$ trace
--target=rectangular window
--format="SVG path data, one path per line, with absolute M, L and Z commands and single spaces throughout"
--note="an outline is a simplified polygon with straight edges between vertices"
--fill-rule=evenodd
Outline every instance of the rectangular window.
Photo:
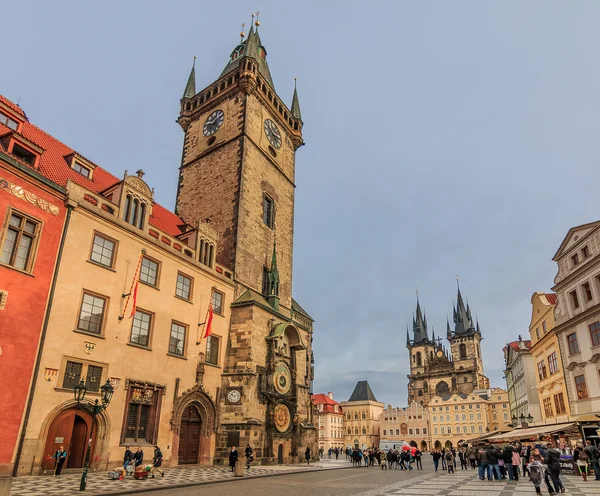
M 586 303 L 592 301 L 593 297 L 591 289 L 591 286 L 589 282 L 587 282 L 582 285 L 582 287 Z
M 420 435 L 420 430 L 421 429 L 417 428 L 415 430 L 416 435 Z
M 16 212 L 10 211 L 8 223 L 4 231 L 2 247 L 2 251 L 0 255 L 0 263 L 5 264 L 30 273 L 32 272 L 34 255 L 40 232 L 40 223 L 32 218 Z
M 559 393 L 555 395 L 554 394 L 554 398 L 555 410 L 557 415 L 565 414 L 566 413 L 566 409 L 564 400 L 563 393 Z
M 594 323 L 589 326 L 592 345 L 594 347 L 600 345 L 600 322 L 595 322 L 597 323 Z
M 263 195 L 263 221 L 271 230 L 274 226 L 274 203 L 273 199 L 266 195 Z
M 137 310 L 133 319 L 130 341 L 132 343 L 147 347 L 149 344 L 152 320 L 152 315 L 141 310 Z
M 102 385 L 103 375 L 106 368 L 106 365 L 70 359 L 66 361 L 62 381 L 62 389 L 73 389 L 83 379 L 89 393 L 90 392 L 99 392 Z
M 126 405 L 124 415 L 124 421 L 123 430 L 121 436 L 121 443 L 126 444 L 139 444 L 144 443 L 155 444 L 157 439 L 158 427 L 158 422 L 160 415 L 161 398 L 164 392 L 164 387 L 156 384 L 138 383 L 135 381 L 128 381 L 126 392 Z
M 445 434 L 445 426 L 441 426 L 441 434 Z
M 447 433 L 450 434 L 452 433 L 452 429 L 451 426 L 448 426 L 447 429 Z
M 580 350 L 576 333 L 572 333 L 567 336 L 568 346 L 570 355 L 580 353 Z
M 434 434 L 438 434 L 438 427 L 436 426 L 434 426 Z
M 269 270 L 267 267 L 263 267 L 262 284 L 262 295 L 264 296 L 268 296 L 269 276 Z
M 112 268 L 113 267 L 116 242 L 99 234 L 94 234 L 92 249 L 90 256 L 90 260 L 106 267 Z
M 171 330 L 169 348 L 169 353 L 180 356 L 184 356 L 185 348 L 187 326 L 172 321 Z
M 223 314 L 223 302 L 224 294 L 220 292 L 213 288 L 211 296 L 211 301 L 213 309 L 213 312 L 218 314 L 221 315 Z
M 557 372 L 558 372 L 557 356 L 555 351 L 552 354 L 548 356 L 549 371 L 551 375 Z
M 175 294 L 179 297 L 189 301 L 191 299 L 192 279 L 186 276 L 181 273 L 178 273 L 177 278 L 176 286 L 176 290 Z
M 543 359 L 542 361 L 538 362 L 537 366 L 538 368 L 538 375 L 540 380 L 542 380 L 546 378 L 547 376 L 547 372 L 545 362 Z
M 545 415 L 547 417 L 553 417 L 554 415 L 552 408 L 551 398 L 548 397 L 543 399 L 543 403 Z
M 590 255 L 589 247 L 588 246 L 584 246 L 581 251 L 583 259 L 585 259 L 589 257 Z
M 11 153 L 17 157 L 24 162 L 32 166 L 36 164 L 37 155 L 29 150 L 18 144 L 13 142 L 14 143 L 12 149 Z
M 576 266 L 579 262 L 579 257 L 577 253 L 571 256 L 571 261 L 572 267 Z
M 146 257 L 143 257 L 141 266 L 139 279 L 142 282 L 155 287 L 157 286 L 159 264 L 153 260 Z
M 413 429 L 411 429 L 413 428 L 409 429 L 409 435 L 413 435 Z
M 547 332 L 547 328 L 545 319 L 542 323 L 542 325 L 543 333 L 546 334 Z
M 423 435 L 427 435 L 427 428 L 423 428 Z
M 84 166 L 78 162 L 75 162 L 73 166 L 73 170 L 74 170 L 81 175 L 87 178 L 89 178 L 91 174 L 91 173 L 90 169 Z
M 84 292 L 79 316 L 78 320 L 77 329 L 100 335 L 102 331 L 107 298 L 90 293 Z
M 588 398 L 587 386 L 586 384 L 585 377 L 584 375 L 580 375 L 573 378 L 575 379 L 575 383 L 577 394 L 578 401 L 579 400 Z
M 573 291 L 569 293 L 572 305 L 574 309 L 578 309 L 580 305 L 579 304 L 578 296 L 576 291 Z
M 0 123 L 5 125 L 11 129 L 11 130 L 16 131 L 18 128 L 18 122 L 12 119 L 3 113 L 0 113 Z
M 216 336 L 212 335 L 207 338 L 206 351 L 206 355 L 205 362 L 214 365 L 219 365 L 219 352 L 220 338 Z
M 535 331 L 536 335 L 536 339 L 539 340 L 540 338 L 540 333 L 539 328 L 536 328 Z

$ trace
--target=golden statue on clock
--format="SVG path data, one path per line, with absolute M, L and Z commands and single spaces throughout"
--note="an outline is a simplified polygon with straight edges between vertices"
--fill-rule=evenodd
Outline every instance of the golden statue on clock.
M 273 380 L 275 388 L 280 394 L 286 394 L 290 391 L 292 382 L 290 370 L 286 364 L 282 362 L 276 363 L 275 370 L 273 376 Z

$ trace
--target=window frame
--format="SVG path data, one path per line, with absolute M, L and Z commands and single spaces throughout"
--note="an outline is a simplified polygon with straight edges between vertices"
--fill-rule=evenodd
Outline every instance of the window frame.
M 562 392 L 560 392 L 554 395 L 553 396 L 554 402 L 556 415 L 562 415 L 566 413 L 567 412 L 566 407 L 564 400 L 564 396 Z
M 88 259 L 88 261 L 94 264 L 104 268 L 114 270 L 114 266 L 116 261 L 116 257 L 118 248 L 118 242 L 117 240 L 98 231 L 94 229 Z M 92 254 L 94 253 L 94 249 L 96 237 L 98 237 L 106 241 L 112 242 L 114 246 L 112 250 L 111 257 L 110 265 L 106 265 L 101 262 L 92 259 Z
M 585 301 L 585 303 L 589 303 L 593 301 L 593 294 L 591 285 L 589 281 L 585 281 L 581 286 L 583 294 Z
M 79 383 L 83 377 L 88 385 L 87 377 L 89 368 L 90 365 L 103 368 L 98 387 L 98 391 L 95 391 L 88 389 L 86 394 L 100 396 L 101 392 L 100 387 L 106 382 L 108 375 L 108 364 L 71 356 L 63 356 L 61 362 L 59 373 L 57 380 L 57 385 L 54 389 L 57 391 L 66 391 L 73 392 L 73 388 L 64 387 L 64 383 L 67 364 L 69 362 L 81 363 L 82 367 L 81 373 L 77 383 Z
M 598 321 L 588 325 L 588 329 L 590 334 L 590 338 L 592 346 L 592 348 L 599 346 L 600 346 L 600 321 Z M 591 328 L 594 327 L 594 329 Z
M 580 346 L 579 347 L 577 332 L 574 332 L 566 336 L 567 342 L 567 346 L 569 351 L 569 355 L 573 355 L 581 353 Z M 574 336 L 574 340 L 569 339 L 573 336 Z M 576 347 L 576 351 L 572 350 Z
M 193 294 L 194 278 L 181 271 L 178 271 L 176 279 L 175 292 L 174 296 L 184 301 L 191 302 L 193 298 Z M 187 298 L 183 296 L 177 294 L 178 288 L 179 278 L 180 276 L 189 280 L 189 293 Z
M 578 294 L 576 289 L 572 290 L 568 294 L 570 298 L 570 302 L 573 309 L 574 310 L 578 310 L 581 306 L 581 302 L 580 304 Z
M 71 168 L 77 173 L 86 178 L 90 180 L 92 179 L 92 169 L 84 165 L 80 162 L 76 160 L 74 160 Z M 87 175 L 82 173 L 80 170 L 84 170 L 87 171 Z
M 589 394 L 586 381 L 585 374 L 581 374 L 573 378 L 575 386 L 575 390 L 577 395 L 577 400 L 583 400 L 589 398 Z M 583 378 L 583 382 L 577 380 L 580 378 Z M 585 397 L 581 394 L 582 392 L 585 393 Z M 579 387 L 583 384 L 583 388 Z
M 2 110 L 0 110 L 0 123 L 4 125 L 13 131 L 18 132 L 21 124 L 21 122 L 20 122 L 9 115 Z M 9 125 L 9 121 L 15 124 L 15 127 Z M 1 118 L 5 118 L 4 120 Z
M 139 281 L 147 286 L 157 289 L 159 289 L 160 278 L 161 274 L 161 267 L 162 265 L 160 261 L 156 259 L 145 254 L 142 256 L 142 260 L 140 264 L 139 275 Z M 156 277 L 155 284 L 150 283 L 141 279 L 142 272 L 142 268 L 144 259 L 154 263 L 157 265 L 156 273 Z
M 275 223 L 275 200 L 271 196 L 266 193 L 263 193 L 263 207 L 262 216 L 263 224 L 270 228 L 270 229 L 274 229 Z M 270 204 L 270 209 L 266 209 L 268 204 Z M 269 217 L 267 220 L 267 212 Z
M 133 328 L 135 321 L 136 315 L 132 316 L 132 321 L 129 333 L 128 341 L 127 343 L 128 345 L 144 349 L 151 350 L 152 348 L 152 343 L 153 333 L 155 322 L 155 314 L 147 310 L 137 307 L 136 310 L 136 314 L 139 312 L 150 316 L 150 323 L 147 336 L 148 337 L 146 345 L 142 344 L 132 341 L 133 332 Z
M 11 229 L 16 230 L 15 226 L 11 226 L 10 221 L 13 215 L 17 216 L 22 218 L 22 223 L 28 221 L 35 224 L 35 232 L 32 237 L 32 241 L 29 250 L 26 266 L 22 269 L 11 264 L 0 261 L 0 265 L 20 272 L 33 275 L 34 268 L 38 253 L 39 243 L 42 233 L 44 222 L 18 209 L 9 206 L 5 218 L 0 237 L 0 257 L 2 253 L 4 245 L 6 241 L 8 232 Z M 15 241 L 10 259 L 14 261 L 21 237 L 23 236 L 24 228 L 19 228 L 19 233 Z
M 224 316 L 224 312 L 223 312 L 225 296 L 224 292 L 220 291 L 214 287 L 211 290 L 211 304 L 213 309 L 213 313 L 218 314 L 216 315 Z M 221 297 L 219 309 L 218 312 L 215 307 L 214 302 L 214 295 L 215 293 L 219 294 Z
M 8 148 L 8 152 L 13 155 L 19 160 L 27 164 L 32 167 L 37 168 L 40 158 L 40 153 L 35 150 L 29 146 L 25 144 L 20 140 L 14 138 L 14 137 L 19 135 L 13 135 L 13 137 L 10 141 Z M 33 157 L 33 162 L 30 162 L 23 157 L 18 155 L 14 152 L 15 146 L 26 152 Z
M 221 338 L 221 336 L 212 334 L 206 339 L 205 354 L 205 363 L 212 366 L 220 367 Z M 216 340 L 218 344 L 216 354 L 216 363 L 210 362 L 208 356 L 212 356 L 213 351 L 212 348 L 213 347 L 212 340 Z M 209 338 L 210 340 L 210 355 L 209 354 Z
M 556 351 L 554 351 L 547 357 L 548 363 L 548 368 L 549 374 L 550 376 L 558 372 L 559 371 L 558 367 L 558 363 Z
M 187 354 L 188 345 L 189 327 L 188 325 L 182 322 L 176 320 L 172 320 L 171 323 L 169 335 L 168 355 L 180 358 L 185 358 Z M 184 335 L 183 336 L 183 344 L 182 353 L 180 354 L 176 352 L 171 351 L 171 341 L 173 330 L 174 325 L 178 326 L 183 328 Z
M 160 426 L 160 418 L 162 406 L 162 398 L 165 393 L 165 386 L 156 384 L 144 384 L 128 380 L 125 387 L 126 393 L 123 412 L 123 418 L 122 427 L 119 439 L 121 446 L 131 445 L 142 446 L 152 446 L 157 443 Z M 127 438 L 128 419 L 130 411 L 130 406 L 133 404 L 143 406 L 148 404 L 149 408 L 148 423 L 146 427 L 147 435 L 143 438 Z M 137 403 L 132 401 L 133 389 L 152 389 L 154 390 L 152 403 Z M 142 413 L 138 413 L 138 428 L 139 426 L 139 416 Z M 140 407 L 139 412 L 142 412 Z
M 81 292 L 80 303 L 75 323 L 74 332 L 81 333 L 92 336 L 104 338 L 107 318 L 107 314 L 110 297 L 101 294 L 84 288 Z M 104 303 L 99 333 L 81 328 L 79 326 L 81 319 L 81 313 L 83 308 L 84 300 L 86 295 L 103 300 Z

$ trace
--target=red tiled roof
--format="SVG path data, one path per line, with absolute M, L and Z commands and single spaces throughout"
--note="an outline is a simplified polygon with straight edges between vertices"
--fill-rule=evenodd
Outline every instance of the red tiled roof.
M 556 305 L 557 303 L 557 294 L 553 293 L 546 293 L 545 296 L 548 302 L 552 305 Z
M 325 394 L 321 393 L 312 395 L 311 400 L 313 405 L 322 405 L 322 410 L 321 408 L 320 413 L 333 413 L 343 415 L 342 408 L 338 402 L 330 398 Z M 339 410 L 336 412 L 334 407 L 337 405 Z
M 519 341 L 514 341 L 507 344 L 516 351 L 520 351 L 523 349 L 519 347 Z M 529 340 L 523 340 L 525 341 L 520 341 L 523 342 L 525 344 L 525 348 L 527 349 L 531 348 L 531 341 Z
M 69 179 L 78 184 L 98 194 L 121 180 L 99 166 L 94 169 L 93 180 L 88 179 L 75 171 L 70 167 L 65 157 L 77 152 L 36 126 L 25 120 L 20 130 L 21 135 L 44 150 L 40 157 L 38 165 L 39 172 L 47 178 L 64 187 Z M 182 233 L 180 228 L 184 223 L 182 219 L 159 204 L 154 204 L 153 213 L 149 221 L 151 225 L 172 236 L 176 236 Z M 0 101 L 23 116 L 24 112 L 15 104 L 0 94 Z M 13 131 L 4 125 L 0 124 L 0 136 Z

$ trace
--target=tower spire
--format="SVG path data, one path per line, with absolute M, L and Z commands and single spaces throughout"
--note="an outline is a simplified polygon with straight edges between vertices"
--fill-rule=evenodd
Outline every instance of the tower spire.
M 276 246 L 276 237 L 274 237 L 272 257 L 271 262 L 271 266 L 268 275 L 268 291 L 267 300 L 269 303 L 275 310 L 279 310 L 279 275 L 277 267 Z
M 408 325 L 407 324 L 406 333 L 406 342 L 407 346 L 410 346 L 410 338 Z
M 183 98 L 192 98 L 196 95 L 195 80 L 195 67 L 196 55 L 193 58 L 193 64 L 187 83 L 184 91 Z
M 294 90 L 291 108 L 291 112 L 293 117 L 297 119 L 302 120 L 300 108 L 297 91 L 297 78 L 294 78 Z

